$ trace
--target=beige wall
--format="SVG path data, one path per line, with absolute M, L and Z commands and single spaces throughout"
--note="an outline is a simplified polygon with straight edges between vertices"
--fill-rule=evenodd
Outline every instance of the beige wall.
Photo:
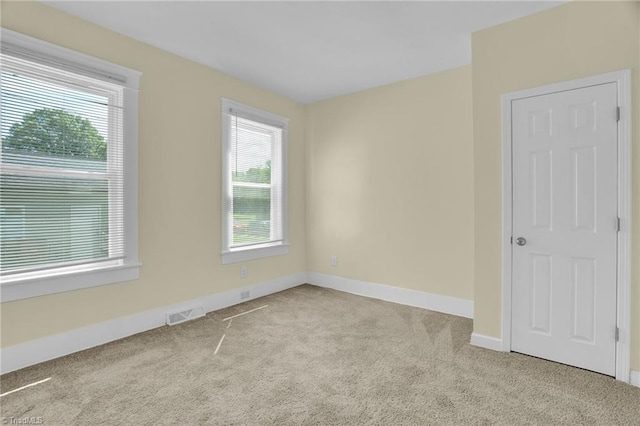
M 2 347 L 8 346 L 127 315 L 306 270 L 304 230 L 304 109 L 295 103 L 220 73 L 37 3 L 2 2 L 1 26 L 134 69 L 142 71 L 139 113 L 139 256 L 142 263 L 141 278 L 136 281 L 81 290 L 2 304 Z M 248 279 L 240 280 L 240 264 L 222 266 L 220 258 L 221 242 L 220 100 L 222 96 L 273 112 L 290 118 L 289 171 L 290 230 L 291 246 L 289 255 L 248 262 Z
M 310 271 L 473 300 L 473 188 L 471 66 L 467 66 L 312 104 L 307 111 L 308 159 L 308 266 Z M 330 266 L 330 255 L 338 255 L 338 267 Z
M 505 93 L 531 87 L 627 68 L 633 68 L 633 116 L 635 121 L 633 135 L 633 179 L 634 215 L 632 297 L 633 322 L 632 335 L 632 369 L 640 370 L 640 224 L 640 145 L 638 137 L 638 77 L 639 39 L 638 2 L 573 2 L 568 4 L 473 34 L 473 95 L 475 191 L 475 308 L 474 331 L 480 334 L 499 337 L 501 333 L 501 117 L 500 96 Z

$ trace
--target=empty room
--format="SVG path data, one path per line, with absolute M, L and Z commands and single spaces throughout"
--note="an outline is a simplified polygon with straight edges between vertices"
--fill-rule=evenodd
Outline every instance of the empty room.
M 5 424 L 87 425 L 640 425 L 640 1 L 7 1 L 0 2 L 0 423 Z

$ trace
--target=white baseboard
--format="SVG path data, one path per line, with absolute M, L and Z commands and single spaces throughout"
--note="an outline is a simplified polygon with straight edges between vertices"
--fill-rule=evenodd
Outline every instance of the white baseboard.
M 308 273 L 309 283 L 318 286 L 337 290 L 358 295 L 421 308 L 468 318 L 473 318 L 473 301 L 464 299 L 457 298 L 380 284 L 361 281 L 318 273 Z
M 58 334 L 0 349 L 0 373 L 2 374 L 103 344 L 165 325 L 166 313 L 178 311 L 185 306 L 203 305 L 206 312 L 210 312 L 288 289 L 306 283 L 307 279 L 307 273 L 299 273 L 256 284 L 250 286 L 227 291 L 173 305 L 163 307 Z M 250 290 L 251 298 L 240 300 L 240 292 Z
M 275 293 L 307 283 L 358 295 L 465 317 L 473 319 L 473 301 L 361 281 L 317 273 L 299 273 L 201 298 L 144 312 L 55 335 L 0 349 L 0 374 L 6 373 L 113 341 L 165 325 L 166 313 L 178 311 L 187 306 L 203 305 L 206 312 L 210 312 Z M 473 333 L 471 337 L 471 345 L 502 352 L 502 339 Z M 640 387 L 640 371 L 630 371 L 630 385 Z M 240 292 L 250 290 L 251 298 L 240 300 Z
M 492 350 L 497 351 L 503 351 L 503 344 L 502 339 L 475 333 L 472 333 L 470 342 L 472 345 Z

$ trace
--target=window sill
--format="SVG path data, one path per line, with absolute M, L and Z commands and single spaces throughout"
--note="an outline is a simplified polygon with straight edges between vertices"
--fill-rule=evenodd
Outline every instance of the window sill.
M 222 252 L 222 264 L 228 264 L 235 263 L 263 258 L 288 254 L 289 247 L 289 243 L 277 243 L 279 244 L 267 245 L 262 245 L 255 247 L 250 247 L 230 250 Z
M 97 267 L 89 265 L 83 269 L 68 270 L 54 274 L 50 273 L 46 275 L 29 275 L 17 276 L 10 279 L 3 278 L 1 286 L 0 299 L 2 303 L 46 295 L 111 284 L 139 279 L 139 270 L 142 264 L 136 263 Z

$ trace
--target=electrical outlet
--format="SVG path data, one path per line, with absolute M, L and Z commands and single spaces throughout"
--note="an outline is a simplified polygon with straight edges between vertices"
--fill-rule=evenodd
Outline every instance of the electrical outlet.
M 338 262 L 338 257 L 334 255 L 332 255 L 330 260 L 331 266 L 337 266 Z
M 248 291 L 242 291 L 240 295 L 240 298 L 243 299 L 248 299 L 250 296 L 250 291 L 246 290 Z
M 242 266 L 241 269 L 241 278 L 247 278 L 248 274 L 247 268 L 244 266 Z

